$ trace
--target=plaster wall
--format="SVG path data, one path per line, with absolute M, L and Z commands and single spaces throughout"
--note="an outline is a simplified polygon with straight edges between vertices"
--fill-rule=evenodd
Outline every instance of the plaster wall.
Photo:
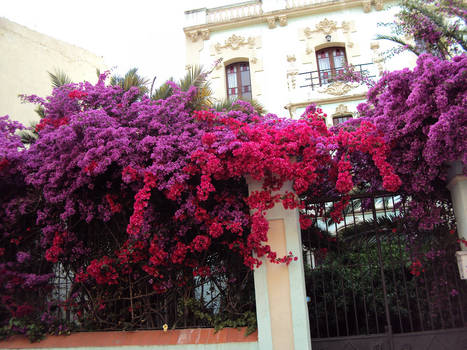
M 0 77 L 0 116 L 8 114 L 11 119 L 19 121 L 28 126 L 31 121 L 38 121 L 39 117 L 34 111 L 35 106 L 31 104 L 22 104 L 18 94 L 24 94 L 28 95 L 33 94 L 43 97 L 48 96 L 52 91 L 50 79 L 47 72 L 53 72 L 58 69 L 64 72 L 75 82 L 86 81 L 97 82 L 96 67 L 104 72 L 105 66 L 102 57 L 97 56 L 90 52 L 78 47 L 34 31 L 4 18 L 0 18 Z
M 397 10 L 386 3 L 385 10 L 377 11 L 374 7 L 368 12 L 360 5 L 343 5 L 330 11 L 325 9 L 301 15 L 289 16 L 282 22 L 278 20 L 285 10 L 271 12 L 277 17 L 273 24 L 258 20 L 247 22 L 243 25 L 232 23 L 221 28 L 210 29 L 209 25 L 205 25 L 204 37 L 194 42 L 187 36 L 187 65 L 200 64 L 210 67 L 216 59 L 223 58 L 222 62 L 211 76 L 212 86 L 216 98 L 220 100 L 226 98 L 225 66 L 234 61 L 243 60 L 250 62 L 253 97 L 263 104 L 268 111 L 285 117 L 292 116 L 297 118 L 308 104 L 313 102 L 321 106 L 328 115 L 334 114 L 338 104 L 347 105 L 349 112 L 356 112 L 356 101 L 363 101 L 368 87 L 352 85 L 348 87 L 341 86 L 332 91 L 324 87 L 312 89 L 299 87 L 306 84 L 305 76 L 298 73 L 317 71 L 316 50 L 326 47 L 335 46 L 345 46 L 348 63 L 354 65 L 374 63 L 371 67 L 371 73 L 379 76 L 383 70 L 392 70 L 414 66 L 416 57 L 411 54 L 397 55 L 386 61 L 382 61 L 382 54 L 393 45 L 388 42 L 375 40 L 376 34 L 385 31 L 378 26 L 378 22 L 391 22 Z M 251 38 L 251 45 L 247 44 L 215 50 L 216 45 L 225 46 L 235 36 L 246 42 Z M 331 42 L 326 41 L 326 34 L 331 35 Z M 326 28 L 326 24 L 331 23 L 331 29 Z

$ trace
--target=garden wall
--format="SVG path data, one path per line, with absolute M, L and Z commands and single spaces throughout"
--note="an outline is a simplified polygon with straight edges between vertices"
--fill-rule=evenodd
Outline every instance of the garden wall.
M 190 329 L 170 330 L 166 332 L 160 330 L 138 331 L 124 332 L 126 331 L 112 332 L 90 332 L 76 333 L 66 336 L 50 336 L 39 342 L 31 343 L 27 338 L 18 336 L 13 337 L 6 341 L 0 341 L 0 349 L 60 349 L 64 348 L 71 349 L 100 349 L 104 348 L 108 349 L 117 348 L 121 350 L 151 349 L 160 350 L 258 350 L 258 338 L 257 331 L 245 337 L 245 328 L 238 329 L 228 328 L 223 329 L 217 332 L 211 328 L 204 329 Z

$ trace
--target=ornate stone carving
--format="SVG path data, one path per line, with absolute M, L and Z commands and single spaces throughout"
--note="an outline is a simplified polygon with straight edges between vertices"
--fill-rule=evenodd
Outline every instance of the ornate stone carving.
M 371 0 L 366 0 L 362 3 L 364 12 L 367 13 L 371 11 Z
M 370 44 L 370 48 L 371 50 L 375 50 L 379 49 L 380 45 L 379 46 L 379 42 L 375 41 L 372 41 Z
M 282 15 L 278 17 L 279 25 L 282 26 L 286 26 L 287 24 L 287 17 L 286 15 Z
M 341 96 L 347 93 L 354 88 L 354 87 L 349 84 L 339 81 L 337 81 L 325 86 L 325 87 L 318 91 L 324 93 L 325 93 L 336 96 Z
M 267 17 L 267 21 L 269 29 L 272 29 L 276 27 L 276 22 L 275 17 Z
M 308 27 L 302 30 L 306 39 L 310 39 L 314 33 L 320 32 L 325 35 L 329 35 L 335 32 L 340 28 L 345 33 L 349 33 L 352 29 L 352 22 L 348 21 L 343 21 L 339 27 L 336 21 L 330 20 L 326 18 L 320 22 L 316 25 L 314 30 Z
M 189 32 L 186 33 L 187 38 L 188 38 L 193 42 L 197 42 L 200 38 L 204 40 L 208 40 L 210 36 L 210 32 L 207 28 L 206 30 L 201 30 Z
M 346 21 L 343 21 L 341 25 L 341 27 L 344 33 L 348 33 L 350 30 L 350 26 L 351 28 L 350 22 Z
M 234 34 L 232 36 L 227 39 L 223 45 L 222 46 L 219 42 L 215 45 L 215 49 L 217 53 L 220 53 L 222 49 L 224 49 L 229 48 L 233 50 L 237 50 L 241 47 L 246 45 L 250 48 L 253 48 L 255 44 L 255 40 L 252 36 L 247 39 L 241 36 L 238 36 Z
M 314 53 L 314 52 L 313 48 L 309 47 L 308 48 L 307 46 L 305 51 L 307 55 L 310 55 Z
M 256 64 L 258 61 L 259 60 L 255 57 L 252 57 L 250 60 L 250 61 L 252 64 Z
M 374 5 L 376 10 L 379 11 L 383 10 L 384 7 L 383 0 L 374 0 Z
M 299 72 L 295 70 L 293 71 L 289 71 L 287 74 L 287 79 L 288 89 L 289 91 L 297 89 L 296 88 L 296 77 L 298 73 Z
M 346 105 L 342 104 L 341 104 L 339 105 L 338 105 L 334 114 L 335 115 L 340 115 L 349 114 L 348 107 Z
M 277 24 L 276 23 L 278 22 L 280 26 L 286 26 L 287 24 L 287 16 L 285 15 L 282 15 L 278 16 L 274 16 L 268 17 L 266 18 L 268 25 L 269 28 L 271 29 L 276 28 Z
M 296 61 L 296 59 L 295 55 L 291 54 L 293 55 L 287 55 L 287 62 L 290 62 L 291 63 Z
M 326 17 L 325 19 L 319 22 L 316 26 L 316 31 L 319 31 L 325 34 L 326 35 L 330 34 L 337 30 L 337 24 L 335 21 L 329 20 Z
M 210 31 L 206 29 L 207 30 L 202 30 L 201 33 L 201 38 L 204 40 L 209 40 L 210 36 Z

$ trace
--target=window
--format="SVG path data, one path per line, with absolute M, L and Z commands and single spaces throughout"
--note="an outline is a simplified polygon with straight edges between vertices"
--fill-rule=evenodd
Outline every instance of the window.
M 350 114 L 346 115 L 342 115 L 334 116 L 332 120 L 333 120 L 333 125 L 335 126 L 339 124 L 343 123 L 348 120 L 352 119 L 352 115 Z
M 240 62 L 226 66 L 227 92 L 227 96 L 229 100 L 234 100 L 240 98 L 251 100 L 252 98 L 251 86 L 249 65 L 248 62 Z
M 342 47 L 331 47 L 329 48 L 322 49 L 316 52 L 318 65 L 318 69 L 320 85 L 331 83 L 334 79 L 335 80 L 339 73 L 343 72 L 347 62 L 346 60 L 345 49 Z

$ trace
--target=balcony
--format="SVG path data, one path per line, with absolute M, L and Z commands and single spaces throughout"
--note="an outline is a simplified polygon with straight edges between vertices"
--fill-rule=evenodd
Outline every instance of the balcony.
M 249 20 L 272 15 L 278 11 L 284 11 L 288 13 L 308 7 L 311 9 L 321 7 L 321 5 L 334 3 L 342 7 L 342 3 L 351 3 L 360 4 L 361 0 L 251 0 L 247 1 L 213 8 L 203 8 L 185 11 L 185 21 L 184 26 L 185 28 L 197 26 L 221 24 L 241 20 Z
M 340 81 L 348 81 L 347 77 L 356 78 L 350 81 L 357 81 L 360 76 L 364 82 L 377 77 L 375 69 L 376 68 L 374 63 L 364 63 L 366 64 L 351 65 L 351 74 L 348 68 L 338 69 L 325 69 L 306 72 L 298 73 L 299 87 L 302 88 L 311 88 L 313 91 L 319 87 Z

